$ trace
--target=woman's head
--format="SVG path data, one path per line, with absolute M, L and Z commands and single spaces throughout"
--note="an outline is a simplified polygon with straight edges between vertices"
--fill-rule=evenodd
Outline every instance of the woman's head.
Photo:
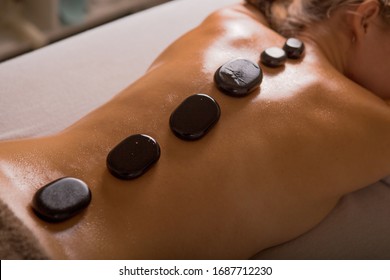
M 349 78 L 382 98 L 390 99 L 390 81 L 388 77 L 390 70 L 390 0 L 269 0 L 246 0 L 261 10 L 274 30 L 285 36 L 300 36 L 304 38 L 308 38 L 317 45 L 333 65 Z
M 320 22 L 330 17 L 332 13 L 340 8 L 350 7 L 352 11 L 355 6 L 368 1 L 373 1 L 378 3 L 379 11 L 380 15 L 384 22 L 388 24 L 390 29 L 390 0 L 245 0 L 249 3 L 255 6 L 262 11 L 270 23 L 271 27 L 283 35 L 289 36 L 294 35 L 302 31 L 307 27 L 314 23 Z

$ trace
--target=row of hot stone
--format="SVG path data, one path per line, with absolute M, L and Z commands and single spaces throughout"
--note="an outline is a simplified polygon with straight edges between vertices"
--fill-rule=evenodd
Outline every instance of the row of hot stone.
M 65 177 L 52 182 L 43 187 L 36 192 L 32 202 L 32 206 L 37 216 L 46 221 L 53 222 L 63 221 L 72 217 L 88 206 L 91 200 L 91 191 L 83 181 L 75 178 Z M 145 134 L 136 134 L 125 139 L 112 149 L 107 156 L 107 167 L 113 176 L 125 180 L 133 179 L 142 175 L 160 159 L 160 147 L 156 140 Z M 218 122 L 221 112 L 219 105 L 213 98 L 204 94 L 195 94 L 184 100 L 171 115 L 169 123 L 171 129 L 176 136 L 184 140 L 197 140 L 201 138 Z M 263 77 L 262 69 L 256 64 L 246 59 L 235 59 L 224 64 L 215 72 L 214 79 L 217 87 L 225 94 L 236 97 L 246 96 L 261 84 Z M 299 39 L 289 38 L 282 49 L 274 47 L 265 50 L 261 55 L 261 62 L 268 67 L 279 67 L 283 65 L 288 57 L 294 59 L 300 58 L 304 50 L 304 44 Z

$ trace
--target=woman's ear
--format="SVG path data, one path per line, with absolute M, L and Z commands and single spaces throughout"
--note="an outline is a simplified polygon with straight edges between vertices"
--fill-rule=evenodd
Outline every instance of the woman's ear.
M 351 13 L 350 26 L 351 27 L 354 39 L 357 41 L 361 40 L 367 33 L 369 29 L 374 23 L 375 20 L 379 14 L 380 10 L 379 3 L 375 0 L 368 0 L 358 5 L 356 9 L 350 12 Z

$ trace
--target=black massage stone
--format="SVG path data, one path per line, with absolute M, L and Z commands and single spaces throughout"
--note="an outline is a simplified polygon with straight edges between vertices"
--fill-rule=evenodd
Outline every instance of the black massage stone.
M 121 142 L 109 152 L 106 163 L 108 169 L 114 177 L 125 180 L 134 179 L 144 174 L 153 164 L 157 162 L 160 157 L 160 149 L 159 145 L 152 137 L 142 134 L 138 134 L 130 136 Z
M 305 50 L 305 46 L 303 42 L 301 40 L 294 38 L 288 38 L 286 42 L 283 47 L 284 52 L 285 51 L 288 58 L 295 59 L 301 58 L 302 55 Z
M 189 97 L 180 104 L 171 115 L 170 120 L 170 127 L 176 136 L 184 140 L 197 140 L 201 138 L 216 124 L 220 117 L 221 112 L 219 106 L 215 100 L 209 96 L 204 94 L 197 94 Z
M 305 48 L 304 44 L 301 40 L 294 38 L 289 38 L 285 43 L 284 47 L 283 48 L 286 53 L 287 57 L 291 59 L 299 59 L 303 53 Z
M 58 222 L 66 220 L 74 216 L 89 205 L 91 198 L 91 193 L 86 183 L 78 179 L 69 177 L 65 177 L 52 182 L 39 189 L 34 195 L 32 203 L 32 207 L 37 215 L 37 216 L 46 221 L 51 222 Z
M 287 58 L 286 53 L 283 49 L 276 47 L 272 47 L 263 51 L 261 55 L 261 62 L 265 65 L 269 67 L 274 67 L 272 68 L 283 66 L 285 63 Z
M 214 80 L 218 88 L 222 91 L 228 95 L 235 97 L 242 97 L 247 95 L 260 85 L 262 81 L 263 77 L 262 69 L 255 63 L 246 59 L 235 59 L 228 62 L 223 65 L 216 71 L 214 76 Z

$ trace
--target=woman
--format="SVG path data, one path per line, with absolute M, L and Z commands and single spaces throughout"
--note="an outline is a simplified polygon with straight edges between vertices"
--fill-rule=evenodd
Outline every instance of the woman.
M 390 13 L 389 3 L 382 1 L 317 1 L 272 1 L 253 1 L 214 12 L 197 28 L 178 40 L 159 56 L 146 74 L 108 103 L 59 134 L 44 138 L 0 143 L 0 195 L 6 205 L 34 235 L 47 257 L 56 259 L 65 258 L 77 259 L 90 258 L 140 259 L 249 258 L 264 249 L 290 240 L 311 229 L 325 217 L 343 195 L 383 178 L 390 173 L 390 150 L 387 144 L 390 139 L 390 111 L 385 101 L 390 87 L 385 78 L 390 40 L 387 17 Z M 283 45 L 286 39 L 282 36 L 296 36 L 305 42 L 305 56 L 299 60 L 289 60 L 284 67 L 275 69 L 263 66 L 264 76 L 261 86 L 245 98 L 236 98 L 225 95 L 215 85 L 213 75 L 220 65 L 239 56 L 258 63 L 261 52 L 269 47 Z M 79 178 L 88 184 L 92 192 L 92 200 L 86 211 L 61 223 L 48 223 L 38 218 L 31 209 L 31 201 L 37 189 L 59 178 L 68 176 Z M 106 155 L 124 138 L 137 133 L 148 134 L 160 143 L 161 156 L 157 164 L 141 177 L 131 181 L 118 180 L 109 173 L 106 166 Z M 196 93 L 204 93 L 217 100 L 222 112 L 219 122 L 204 138 L 194 142 L 186 142 L 176 137 L 169 128 L 169 116 L 185 98 Z

